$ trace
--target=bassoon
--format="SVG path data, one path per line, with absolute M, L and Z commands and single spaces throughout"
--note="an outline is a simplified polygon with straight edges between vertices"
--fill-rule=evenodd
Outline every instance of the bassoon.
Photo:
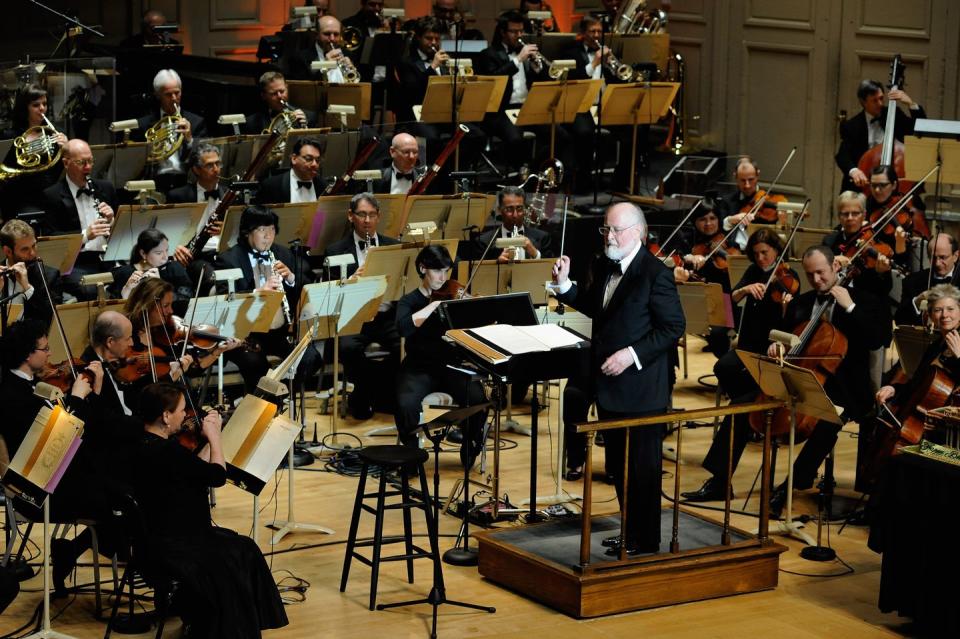
M 442 168 L 445 162 L 457 147 L 464 135 L 468 132 L 468 128 L 464 125 L 460 124 L 452 139 L 447 144 L 427 171 L 414 182 L 408 192 L 408 195 L 419 195 L 423 194 L 433 180 L 438 174 Z
M 374 136 L 357 154 L 343 175 L 339 176 L 334 183 L 328 185 L 321 195 L 326 196 L 338 195 L 344 190 L 352 178 L 354 173 L 364 164 L 377 147 L 379 143 L 379 138 Z

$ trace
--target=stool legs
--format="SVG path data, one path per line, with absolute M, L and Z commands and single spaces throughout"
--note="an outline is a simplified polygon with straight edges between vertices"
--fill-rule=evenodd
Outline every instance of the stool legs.
M 375 608 L 382 542 L 382 536 L 385 499 L 386 485 L 386 472 L 381 472 L 379 479 L 379 487 L 377 497 L 377 504 L 375 516 L 375 529 L 374 533 L 371 572 L 370 601 L 369 608 L 372 612 Z
M 362 505 L 363 498 L 368 471 L 368 466 L 363 464 L 361 470 L 348 537 L 344 564 L 341 578 L 340 591 L 344 592 L 346 587 L 351 563 L 356 541 L 356 536 Z
M 408 583 L 414 583 L 413 552 L 413 546 L 410 508 L 402 508 L 405 548 L 407 556 L 406 563 L 407 569 Z M 410 503 L 409 478 L 406 468 L 400 466 L 399 473 L 401 481 L 401 497 L 404 504 Z

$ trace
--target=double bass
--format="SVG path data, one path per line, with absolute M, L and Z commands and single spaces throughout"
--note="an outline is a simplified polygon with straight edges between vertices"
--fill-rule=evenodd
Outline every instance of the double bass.
M 888 100 L 884 122 L 884 136 L 882 144 L 875 145 L 866 151 L 859 160 L 857 167 L 865 175 L 869 177 L 876 166 L 892 166 L 900 180 L 901 187 L 908 190 L 913 186 L 913 182 L 906 182 L 901 179 L 905 177 L 904 144 L 895 138 L 895 129 L 898 106 L 897 100 Z M 905 84 L 904 68 L 901 55 L 897 54 L 891 63 L 891 68 L 889 90 L 902 89 Z M 868 198 L 871 194 L 871 188 L 869 183 L 861 189 Z

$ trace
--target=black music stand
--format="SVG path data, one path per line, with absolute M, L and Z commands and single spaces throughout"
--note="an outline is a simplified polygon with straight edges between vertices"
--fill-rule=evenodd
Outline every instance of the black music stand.
M 469 418 L 490 406 L 488 402 L 481 404 L 460 408 L 448 411 L 429 422 L 418 426 L 413 432 L 421 429 L 433 445 L 434 463 L 433 490 L 434 489 L 432 514 L 428 511 L 427 516 L 432 522 L 433 549 L 437 549 L 439 517 L 439 456 L 441 443 L 451 427 L 462 423 Z M 497 608 L 447 599 L 440 558 L 434 553 L 433 562 L 433 583 L 430 591 L 426 598 L 386 604 L 377 604 L 377 610 L 423 604 L 430 604 L 432 608 L 431 638 L 436 639 L 437 613 L 439 605 L 446 604 L 493 613 Z M 464 502 L 463 507 L 464 549 L 453 548 L 444 555 L 458 550 L 462 553 L 474 553 L 468 549 L 468 537 L 466 532 L 468 524 L 468 492 L 469 466 L 464 465 Z M 469 454 L 469 437 L 465 437 L 465 442 Z M 431 433 L 431 429 L 437 429 L 436 435 Z M 475 565 L 476 561 L 474 555 L 474 563 L 460 565 Z

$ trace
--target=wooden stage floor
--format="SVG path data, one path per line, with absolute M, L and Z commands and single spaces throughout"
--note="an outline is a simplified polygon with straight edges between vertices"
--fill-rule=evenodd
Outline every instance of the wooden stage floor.
M 552 639 L 590 639 L 646 636 L 665 637 L 741 637 L 752 631 L 778 637 L 909 637 L 911 624 L 893 614 L 883 614 L 876 608 L 881 558 L 866 547 L 867 529 L 849 526 L 838 536 L 835 524 L 825 536 L 844 562 L 811 563 L 798 556 L 803 543 L 776 537 L 790 549 L 782 555 L 777 590 L 579 621 L 483 580 L 475 569 L 443 565 L 448 598 L 497 607 L 495 615 L 441 606 L 438 627 L 439 637 L 525 638 L 548 631 Z M 288 606 L 289 627 L 264 634 L 270 639 L 427 637 L 430 623 L 429 605 L 372 612 L 367 609 L 370 570 L 355 561 L 346 593 L 339 593 L 339 580 L 356 479 L 339 475 L 321 462 L 295 472 L 296 518 L 302 522 L 323 524 L 335 530 L 334 535 L 300 532 L 289 535 L 271 549 L 268 529 L 261 527 L 257 537 L 279 580 L 291 574 L 310 583 L 304 602 Z M 54 629 L 81 639 L 103 636 L 104 624 L 93 619 L 93 595 L 53 602 Z M 507 432 L 508 450 L 502 451 L 502 488 L 516 504 L 528 493 L 530 438 Z M 402 564 L 384 564 L 380 577 L 378 599 L 379 604 L 425 596 L 430 587 L 429 563 L 417 562 L 416 583 L 407 584 Z M 681 407 L 703 407 L 714 403 L 713 391 L 697 384 L 696 377 L 710 372 L 714 357 L 700 352 L 701 340 L 690 338 L 690 378 L 679 380 L 674 403 Z M 247 533 L 252 523 L 252 497 L 234 486 L 217 490 L 216 523 Z M 682 465 L 682 490 L 696 489 L 706 476 L 699 464 L 711 440 L 711 427 L 685 431 Z M 539 494 L 554 494 L 553 479 L 558 411 L 553 407 L 540 415 Z M 22 583 L 24 591 L 0 618 L 0 634 L 6 634 L 24 624 L 40 600 L 40 577 Z M 855 427 L 841 433 L 837 457 L 838 494 L 851 495 L 856 448 Z M 262 522 L 287 518 L 287 477 L 284 473 L 276 485 L 265 488 L 260 504 Z M 741 507 L 759 466 L 760 445 L 750 444 L 734 479 L 735 509 Z M 441 496 L 445 496 L 460 473 L 457 454 L 451 452 L 441 455 Z M 617 510 L 612 487 L 596 481 L 594 514 Z M 378 415 L 366 423 L 346 422 L 340 430 L 361 436 L 375 425 L 392 424 L 392 415 Z M 445 515 L 441 519 L 441 550 L 452 545 L 459 521 Z M 801 493 L 794 505 L 800 513 L 816 513 L 813 494 Z M 731 524 L 746 531 L 756 527 L 756 517 L 733 515 Z M 664 488 L 671 493 L 675 464 L 665 460 Z M 164 637 L 179 637 L 179 621 L 172 620 Z M 83 567 L 77 573 L 82 584 L 91 581 L 93 570 Z M 398 513 L 393 521 L 388 520 L 385 532 L 402 530 Z M 363 438 L 364 443 L 392 443 L 389 437 Z M 563 490 L 579 494 L 580 485 L 564 481 Z M 759 499 L 754 497 L 745 509 L 756 513 Z M 329 418 L 318 416 L 322 436 Z M 784 462 L 777 469 L 777 481 L 786 473 Z M 815 521 L 805 527 L 815 537 Z M 701 511 L 720 520 L 720 512 Z M 312 426 L 316 409 L 309 407 Z

